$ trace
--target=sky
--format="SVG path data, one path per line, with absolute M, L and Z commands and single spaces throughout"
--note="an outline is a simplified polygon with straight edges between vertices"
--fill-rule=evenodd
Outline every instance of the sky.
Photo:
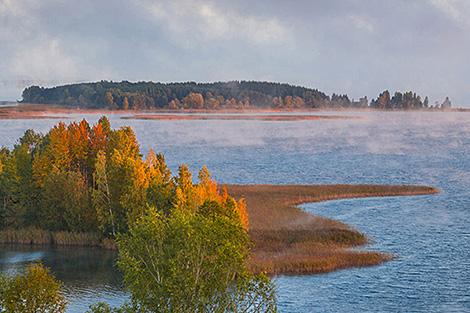
M 0 0 L 0 100 L 20 99 L 23 88 L 30 85 L 50 86 L 68 83 L 103 80 L 156 81 L 192 81 L 203 82 L 237 80 L 256 80 L 284 82 L 318 89 L 327 93 L 345 93 L 356 99 L 363 96 L 375 97 L 383 90 L 412 90 L 423 96 L 429 96 L 431 104 L 449 96 L 455 106 L 470 105 L 470 0 L 305 0 L 285 1 L 271 0 L 80 0 Z

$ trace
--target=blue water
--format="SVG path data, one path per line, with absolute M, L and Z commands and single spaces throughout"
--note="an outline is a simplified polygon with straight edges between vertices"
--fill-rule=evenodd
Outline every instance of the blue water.
M 442 189 L 440 194 L 429 196 L 345 200 L 303 205 L 304 209 L 316 214 L 342 220 L 367 234 L 373 241 L 366 249 L 395 253 L 396 259 L 376 267 L 344 270 L 328 274 L 301 276 L 281 276 L 276 279 L 280 312 L 470 312 L 470 113 L 415 113 L 389 112 L 384 113 L 344 113 L 361 117 L 357 119 L 285 122 L 261 121 L 151 121 L 121 120 L 119 115 L 110 116 L 113 126 L 130 125 L 135 129 L 144 153 L 152 147 L 164 153 L 170 166 L 174 171 L 180 162 L 186 162 L 194 172 L 206 163 L 218 181 L 228 183 L 269 183 L 278 184 L 299 183 L 304 184 L 337 183 L 426 184 Z M 32 260 L 42 259 L 65 284 L 69 305 L 69 312 L 81 312 L 91 303 L 101 299 L 118 305 L 127 298 L 120 283 L 120 276 L 113 268 L 113 257 L 99 250 L 54 249 L 15 247 L 1 247 L 0 252 L 0 267 L 5 271 L 19 270 Z M 27 127 L 44 132 L 58 120 L 46 120 L 28 120 L 0 121 L 0 144 L 11 146 Z M 99 116 L 87 115 L 87 119 L 95 121 Z M 70 119 L 78 119 L 84 116 L 74 115 Z

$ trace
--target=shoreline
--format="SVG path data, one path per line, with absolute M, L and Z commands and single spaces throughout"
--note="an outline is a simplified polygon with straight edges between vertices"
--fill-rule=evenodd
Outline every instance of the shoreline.
M 199 120 L 249 120 L 272 121 L 304 121 L 321 120 L 344 119 L 358 119 L 359 117 L 335 115 L 286 115 L 264 114 L 252 112 L 252 114 L 242 114 L 234 115 L 221 113 L 217 114 L 211 113 L 194 115 L 188 114 L 147 114 L 149 115 L 138 114 L 121 117 L 121 119 L 146 120 L 174 120 L 178 121 Z
M 58 116 L 61 114 L 126 114 L 125 119 L 150 119 L 152 113 L 156 116 L 152 119 L 162 119 L 174 120 L 177 118 L 168 118 L 168 116 L 173 116 L 180 117 L 186 114 L 213 114 L 217 115 L 238 114 L 264 114 L 298 113 L 299 116 L 304 117 L 303 113 L 338 112 L 350 113 L 379 112 L 386 112 L 390 113 L 397 112 L 432 112 L 436 113 L 443 112 L 470 112 L 470 108 L 454 108 L 446 110 L 427 109 L 415 110 L 384 110 L 368 108 L 292 108 L 288 109 L 266 108 L 258 108 L 228 109 L 193 109 L 173 110 L 164 108 L 160 109 L 128 110 L 118 110 L 87 108 L 77 108 L 48 104 L 17 103 L 14 105 L 0 107 L 0 120 L 7 119 L 64 119 L 68 117 Z M 327 116 L 323 115 L 317 115 L 321 118 L 359 118 L 353 116 L 331 115 Z M 313 114 L 311 119 L 315 119 Z M 210 118 L 200 118 L 204 120 Z
M 425 195 L 439 193 L 438 189 L 426 186 L 398 185 L 227 185 L 229 193 L 236 198 L 246 198 L 249 217 L 249 234 L 253 244 L 250 267 L 253 272 L 264 272 L 270 275 L 292 275 L 324 273 L 347 268 L 373 266 L 391 260 L 393 256 L 384 252 L 364 251 L 354 249 L 370 242 L 366 235 L 342 222 L 308 213 L 299 207 L 300 204 L 333 200 L 373 197 Z M 0 244 L 15 244 L 53 246 L 71 246 L 94 247 L 115 250 L 116 246 L 113 240 L 100 238 L 96 233 L 85 233 L 54 232 L 38 229 L 0 230 Z

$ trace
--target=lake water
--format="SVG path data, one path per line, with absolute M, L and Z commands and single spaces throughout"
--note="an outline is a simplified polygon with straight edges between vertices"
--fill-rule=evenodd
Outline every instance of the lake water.
M 341 220 L 367 234 L 374 242 L 365 248 L 393 253 L 398 257 L 390 262 L 374 267 L 344 270 L 328 274 L 300 276 L 280 276 L 275 278 L 280 312 L 470 312 L 470 113 L 400 112 L 362 113 L 347 113 L 361 119 L 284 122 L 262 121 L 161 121 L 121 120 L 119 115 L 110 115 L 112 126 L 131 125 L 136 132 L 144 152 L 151 148 L 164 153 L 171 168 L 175 170 L 180 162 L 186 162 L 194 172 L 206 164 L 218 181 L 226 183 L 312 184 L 335 183 L 419 184 L 432 185 L 442 190 L 441 194 L 429 196 L 345 200 L 303 205 L 304 209 L 313 213 Z M 14 272 L 22 269 L 29 261 L 42 260 L 64 284 L 69 306 L 68 312 L 83 312 L 92 302 L 105 301 L 118 305 L 128 298 L 121 285 L 121 278 L 113 266 L 114 254 L 94 249 L 53 249 L 21 247 L 0 247 L 0 266 L 3 271 Z M 27 127 L 44 132 L 58 121 L 52 120 L 0 120 L 0 145 L 12 146 Z M 87 120 L 97 121 L 98 115 L 86 115 Z M 71 115 L 70 119 L 81 119 L 82 115 Z

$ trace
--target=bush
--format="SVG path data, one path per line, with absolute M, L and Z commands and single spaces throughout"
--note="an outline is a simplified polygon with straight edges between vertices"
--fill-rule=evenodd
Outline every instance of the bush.
M 39 264 L 33 264 L 28 266 L 25 273 L 12 278 L 2 278 L 1 282 L 0 297 L 1 295 L 0 303 L 1 311 L 8 313 L 16 313 L 20 312 L 25 313 L 60 313 L 65 312 L 66 302 L 60 290 L 62 285 L 50 274 L 48 269 Z

